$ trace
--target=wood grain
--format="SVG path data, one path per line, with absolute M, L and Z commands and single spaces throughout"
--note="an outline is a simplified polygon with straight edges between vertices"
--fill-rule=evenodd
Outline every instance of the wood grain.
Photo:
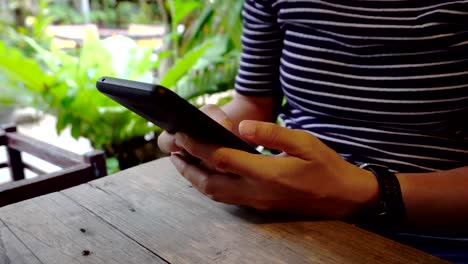
M 172 263 L 446 263 L 437 258 L 338 221 L 306 221 L 278 215 L 265 214 L 235 206 L 228 206 L 213 202 L 196 192 L 175 170 L 166 158 L 119 173 L 112 176 L 67 190 L 63 193 L 130 237 L 153 252 Z
M 4 223 L 0 221 L 0 264 L 42 264 L 38 258 L 10 231 Z
M 9 259 L 16 264 L 22 255 L 28 256 L 24 247 L 25 246 L 35 255 L 39 263 L 47 264 L 51 263 L 62 264 L 88 263 L 92 264 L 107 263 L 117 263 L 121 264 L 134 263 L 167 263 L 114 228 L 103 221 L 98 217 L 60 193 L 55 193 L 5 207 L 0 210 L 0 219 L 4 224 L 1 229 L 2 235 L 6 233 L 7 237 L 1 240 L 3 245 L 0 249 L 0 258 Z M 5 224 L 14 235 L 5 231 Z M 17 240 L 10 240 L 11 237 L 17 237 Z M 2 247 L 7 253 L 2 254 Z M 31 261 L 26 263 L 35 263 Z

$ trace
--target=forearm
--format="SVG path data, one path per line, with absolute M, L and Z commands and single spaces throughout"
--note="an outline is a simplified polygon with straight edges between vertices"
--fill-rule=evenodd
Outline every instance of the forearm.
M 236 93 L 233 100 L 227 104 L 222 107 L 222 109 L 229 117 L 233 123 L 233 127 L 236 129 L 235 132 L 238 133 L 237 129 L 240 122 L 244 120 L 253 120 L 269 122 L 274 122 L 276 119 L 276 111 L 277 107 L 275 101 L 273 97 L 260 97 L 244 96 Z
M 468 167 L 459 168 L 447 171 L 428 173 L 397 174 L 400 183 L 405 204 L 408 216 L 408 227 L 411 229 L 450 232 L 454 231 L 458 234 L 463 233 L 468 235 Z

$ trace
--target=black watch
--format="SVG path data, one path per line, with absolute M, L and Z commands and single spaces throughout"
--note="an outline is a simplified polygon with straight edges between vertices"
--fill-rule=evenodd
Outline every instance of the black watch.
M 380 231 L 390 231 L 388 232 L 396 231 L 404 225 L 406 221 L 406 210 L 403 199 L 399 182 L 395 174 L 386 167 L 381 165 L 365 163 L 360 166 L 360 168 L 370 171 L 374 174 L 377 180 L 379 188 L 379 201 L 375 207 L 365 214 L 364 226 L 372 229 L 376 229 Z

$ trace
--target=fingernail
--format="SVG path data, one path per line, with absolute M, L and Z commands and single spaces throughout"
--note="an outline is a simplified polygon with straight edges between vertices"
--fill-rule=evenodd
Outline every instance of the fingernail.
M 175 136 L 175 144 L 179 147 L 183 147 L 184 143 L 186 142 L 187 136 L 185 134 L 181 133 L 176 133 Z
M 180 159 L 177 155 L 179 154 L 172 154 L 170 158 L 171 162 L 175 165 L 175 167 L 179 168 L 183 166 L 183 161 L 182 163 L 181 157 Z
M 247 122 L 243 121 L 245 122 L 241 122 L 239 126 L 239 130 L 240 134 L 244 136 L 251 137 L 255 135 L 256 125 L 251 122 Z
M 222 120 L 221 123 L 222 126 L 228 129 L 231 129 L 232 127 L 232 121 L 230 119 L 226 118 Z

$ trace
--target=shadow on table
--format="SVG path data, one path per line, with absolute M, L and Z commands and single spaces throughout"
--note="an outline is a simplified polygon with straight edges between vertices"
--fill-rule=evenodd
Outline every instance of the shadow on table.
M 225 206 L 225 210 L 234 216 L 253 224 L 264 224 L 277 223 L 300 222 L 323 221 L 328 219 L 318 217 L 308 216 L 296 214 L 290 212 L 274 211 L 263 211 L 255 209 L 250 207 L 242 206 Z

